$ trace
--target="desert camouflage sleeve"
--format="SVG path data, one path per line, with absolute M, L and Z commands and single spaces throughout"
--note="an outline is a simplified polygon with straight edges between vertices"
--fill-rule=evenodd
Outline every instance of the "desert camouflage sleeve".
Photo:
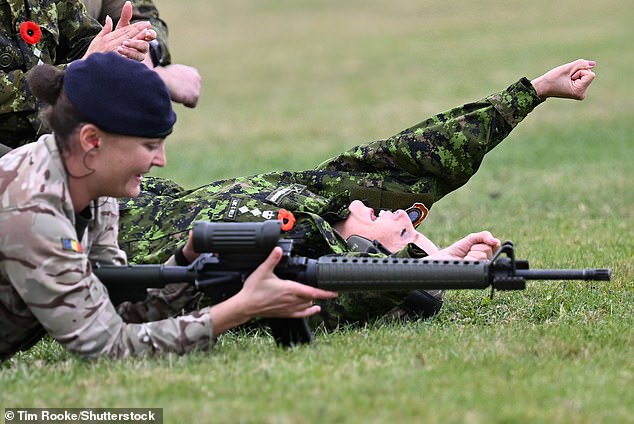
M 76 239 L 75 230 L 66 217 L 46 206 L 32 205 L 16 210 L 3 210 L 0 214 L 0 224 L 3 229 L 3 242 L 11 254 L 2 259 L 6 261 L 5 269 L 23 300 L 51 336 L 71 351 L 88 358 L 104 356 L 115 358 L 171 352 L 182 354 L 195 349 L 208 349 L 213 342 L 212 325 L 207 308 L 182 317 L 141 324 L 126 324 L 116 312 L 109 299 L 106 289 L 92 273 L 89 257 L 67 241 Z M 105 230 L 95 244 L 100 245 L 116 237 L 116 232 L 110 232 L 105 224 Z M 113 229 L 117 221 L 110 216 L 100 215 L 98 219 L 111 222 Z M 108 214 L 107 207 L 99 213 Z

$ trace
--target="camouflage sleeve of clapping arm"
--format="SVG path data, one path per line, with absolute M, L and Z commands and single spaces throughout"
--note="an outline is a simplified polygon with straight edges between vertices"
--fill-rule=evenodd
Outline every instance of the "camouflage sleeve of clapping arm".
M 118 358 L 167 352 L 185 353 L 194 349 L 206 349 L 213 344 L 211 319 L 207 308 L 185 316 L 153 322 L 137 324 L 126 324 L 114 309 L 105 288 L 92 272 L 88 256 L 76 250 L 64 248 L 63 240 L 73 240 L 75 230 L 67 219 L 54 210 L 34 206 L 25 208 L 18 213 L 3 211 L 0 215 L 0 223 L 3 229 L 2 240 L 12 253 L 10 258 L 4 257 L 6 274 L 11 276 L 15 288 L 34 315 L 51 336 L 71 351 L 88 358 L 103 356 Z M 94 240 L 96 246 L 108 244 L 108 238 L 117 236 L 105 230 L 103 239 Z M 104 249 L 99 249 L 103 260 Z M 23 230 L 31 227 L 31 231 Z
M 84 56 L 90 44 L 102 28 L 98 21 L 89 15 L 83 3 L 79 1 L 64 0 L 56 2 L 58 15 L 57 20 L 59 35 L 59 45 L 57 49 L 53 64 L 58 65 L 65 65 Z
M 362 173 L 381 179 L 384 190 L 425 194 L 425 203 L 429 206 L 450 192 L 464 185 L 478 169 L 485 155 L 507 137 L 511 131 L 541 102 L 529 80 L 523 78 L 516 83 L 479 101 L 463 105 L 431 117 L 385 140 L 381 140 L 358 146 L 322 163 L 317 169 L 332 173 L 339 173 L 339 187 L 346 183 L 341 175 Z M 410 205 L 387 202 L 379 206 L 387 208 L 404 208 Z M 395 181 L 388 189 L 387 180 Z M 376 184 L 368 182 L 371 178 L 366 178 L 365 185 Z

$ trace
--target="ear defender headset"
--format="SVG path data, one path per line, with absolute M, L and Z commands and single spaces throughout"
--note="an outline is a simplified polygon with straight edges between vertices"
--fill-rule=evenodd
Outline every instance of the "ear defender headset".
M 407 208 L 406 211 L 414 227 L 417 227 L 427 216 L 429 212 L 427 207 L 422 203 L 414 203 L 411 207 Z

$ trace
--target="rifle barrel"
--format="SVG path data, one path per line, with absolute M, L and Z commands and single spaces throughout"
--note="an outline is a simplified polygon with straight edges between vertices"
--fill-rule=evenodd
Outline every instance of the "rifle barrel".
M 531 280 L 579 280 L 588 281 L 592 280 L 599 281 L 609 281 L 611 277 L 611 273 L 610 269 L 600 268 L 593 268 L 589 269 L 552 269 L 516 270 L 516 276 Z

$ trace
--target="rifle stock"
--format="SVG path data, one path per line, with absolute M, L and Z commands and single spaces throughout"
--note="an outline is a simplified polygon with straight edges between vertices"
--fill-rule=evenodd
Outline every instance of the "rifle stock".
M 315 259 L 291 256 L 291 240 L 280 240 L 280 221 L 267 221 L 260 223 L 208 223 L 199 221 L 194 224 L 194 250 L 214 253 L 204 253 L 189 266 L 148 265 L 104 266 L 95 265 L 93 271 L 108 289 L 113 303 L 142 300 L 148 288 L 162 287 L 170 283 L 190 283 L 207 295 L 214 304 L 220 302 L 237 293 L 248 276 L 266 257 L 275 245 L 281 246 L 285 254 L 274 272 L 281 278 L 288 279 L 332 291 L 431 290 L 481 289 L 502 290 L 523 290 L 527 280 L 610 280 L 612 272 L 608 269 L 530 270 L 527 260 L 516 260 L 512 243 L 506 241 L 490 261 L 434 260 L 407 258 L 330 255 Z M 270 321 L 271 330 L 277 342 L 285 346 L 312 341 L 312 335 L 305 320 L 278 319 Z

